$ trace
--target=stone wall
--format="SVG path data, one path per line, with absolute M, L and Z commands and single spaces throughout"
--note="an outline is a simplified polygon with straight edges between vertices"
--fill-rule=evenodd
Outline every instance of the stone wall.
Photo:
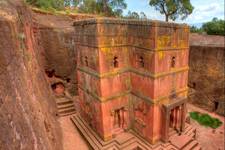
M 0 77 L 0 149 L 3 150 L 23 149 L 46 150 L 62 150 L 61 137 L 61 130 L 55 116 L 56 112 L 56 108 L 50 87 L 47 83 L 46 77 L 41 65 L 43 63 L 40 56 L 41 56 L 38 45 L 34 37 L 34 33 L 31 15 L 31 13 L 23 3 L 19 0 L 8 0 L 4 1 L 0 1 Z
M 189 60 L 189 64 L 190 68 L 189 73 L 189 85 L 190 89 L 189 94 L 189 102 L 190 102 L 198 106 L 206 109 L 210 111 L 214 111 L 221 115 L 225 115 L 224 110 L 225 104 L 224 87 L 225 83 L 224 68 L 225 68 L 224 61 L 224 48 L 223 43 L 224 37 L 219 37 L 223 40 L 219 43 L 221 45 L 212 45 L 219 41 L 217 40 L 213 43 L 213 36 L 207 38 L 209 39 L 207 42 L 206 36 L 204 40 L 198 39 L 199 41 L 203 41 L 207 44 L 193 44 L 197 42 L 191 42 Z M 210 45 L 209 40 L 212 41 Z
M 89 124 L 105 141 L 109 140 L 124 130 L 131 128 L 135 130 L 142 136 L 150 142 L 153 143 L 161 139 L 166 138 L 167 131 L 162 130 L 169 127 L 162 123 L 162 116 L 167 114 L 163 109 L 162 105 L 169 105 L 173 107 L 172 103 L 177 105 L 187 97 L 188 56 L 189 50 L 189 45 L 188 41 L 189 35 L 189 29 L 187 25 L 183 25 L 172 23 L 168 23 L 157 21 L 142 21 L 121 19 L 103 18 L 98 18 L 74 22 L 74 39 L 78 55 L 78 81 L 80 108 L 81 115 Z

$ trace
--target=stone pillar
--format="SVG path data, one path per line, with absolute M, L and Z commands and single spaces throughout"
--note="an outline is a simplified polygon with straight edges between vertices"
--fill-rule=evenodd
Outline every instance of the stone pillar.
M 181 122 L 181 131 L 182 133 L 185 129 L 185 125 L 186 115 L 186 103 L 184 103 L 183 105 L 182 103 L 181 111 L 182 109 Z
M 169 138 L 169 130 L 170 116 L 171 110 L 169 110 L 165 108 L 163 109 L 165 109 L 164 112 L 164 116 L 165 118 L 164 119 L 165 123 L 164 121 L 164 126 L 163 139 L 161 139 L 165 142 L 168 142 Z
M 173 111 L 173 123 L 172 127 L 175 128 L 176 128 L 176 124 L 177 114 L 176 116 L 177 112 L 176 108 L 174 108 Z
M 181 106 L 178 106 L 177 111 L 177 119 L 176 128 L 180 133 L 181 127 Z

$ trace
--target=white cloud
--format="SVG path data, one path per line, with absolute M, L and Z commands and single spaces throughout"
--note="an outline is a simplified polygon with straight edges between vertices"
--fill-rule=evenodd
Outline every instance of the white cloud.
M 206 22 L 211 20 L 212 18 L 216 17 L 222 19 L 224 18 L 224 10 L 223 5 L 221 5 L 218 3 L 211 3 L 210 5 L 206 4 L 208 5 L 202 5 L 198 7 L 195 7 L 195 9 L 193 13 L 184 21 L 186 22 L 193 23 Z
M 191 0 L 191 2 L 195 9 L 194 9 L 193 13 L 184 20 L 176 20 L 176 22 L 189 23 L 193 24 L 195 23 L 199 23 L 206 22 L 212 20 L 212 18 L 216 17 L 222 19 L 224 19 L 224 0 Z M 141 1 L 133 0 L 126 0 L 128 7 L 124 14 L 126 14 L 128 10 L 139 12 L 143 11 L 150 19 L 164 20 L 164 15 L 162 15 L 152 7 L 149 6 L 149 0 L 139 0 Z

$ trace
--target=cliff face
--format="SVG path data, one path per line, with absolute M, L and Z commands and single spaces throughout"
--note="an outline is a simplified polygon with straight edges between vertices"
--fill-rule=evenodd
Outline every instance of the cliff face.
M 225 103 L 225 96 L 224 92 L 225 76 L 224 71 L 225 67 L 224 60 L 224 56 L 225 52 L 224 47 L 224 37 L 220 36 L 195 35 L 193 34 L 190 39 L 190 43 L 189 66 L 190 67 L 189 74 L 189 86 L 191 89 L 189 95 L 189 102 L 193 103 L 210 111 L 214 111 L 221 115 L 225 115 L 224 111 Z
M 0 77 L 0 134 L 0 149 L 5 150 L 19 149 L 52 150 L 62 149 L 61 145 L 61 130 L 55 116 L 56 112 L 54 99 L 50 87 L 47 83 L 46 77 L 42 66 L 43 62 L 37 41 L 34 37 L 34 33 L 31 15 L 30 11 L 18 0 L 9 0 L 7 1 L 0 1 Z
M 77 95 L 77 80 L 76 71 L 77 63 L 76 65 L 77 56 L 77 52 L 75 48 L 74 39 L 74 30 L 73 23 L 75 19 L 81 19 L 93 17 L 87 15 L 79 16 L 79 15 L 71 17 L 64 15 L 57 15 L 45 14 L 38 12 L 33 12 L 33 20 L 36 26 L 36 30 L 39 31 L 34 35 L 38 41 L 39 45 L 41 46 L 42 52 L 41 58 L 43 63 L 43 67 L 48 75 L 49 79 L 52 83 L 60 81 L 64 83 L 66 89 L 72 96 Z

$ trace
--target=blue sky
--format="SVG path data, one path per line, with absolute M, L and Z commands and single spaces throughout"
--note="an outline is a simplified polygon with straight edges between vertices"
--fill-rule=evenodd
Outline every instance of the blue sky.
M 212 20 L 212 18 L 216 17 L 222 19 L 224 19 L 224 0 L 191 0 L 191 2 L 195 9 L 194 9 L 193 13 L 184 20 L 176 20 L 176 22 L 183 23 L 193 24 L 197 24 L 205 22 Z M 126 15 L 129 10 L 139 12 L 144 12 L 147 16 L 149 19 L 164 20 L 164 16 L 162 15 L 153 8 L 155 7 L 150 7 L 148 3 L 149 3 L 149 0 L 125 0 L 127 4 L 127 8 L 124 12 Z

